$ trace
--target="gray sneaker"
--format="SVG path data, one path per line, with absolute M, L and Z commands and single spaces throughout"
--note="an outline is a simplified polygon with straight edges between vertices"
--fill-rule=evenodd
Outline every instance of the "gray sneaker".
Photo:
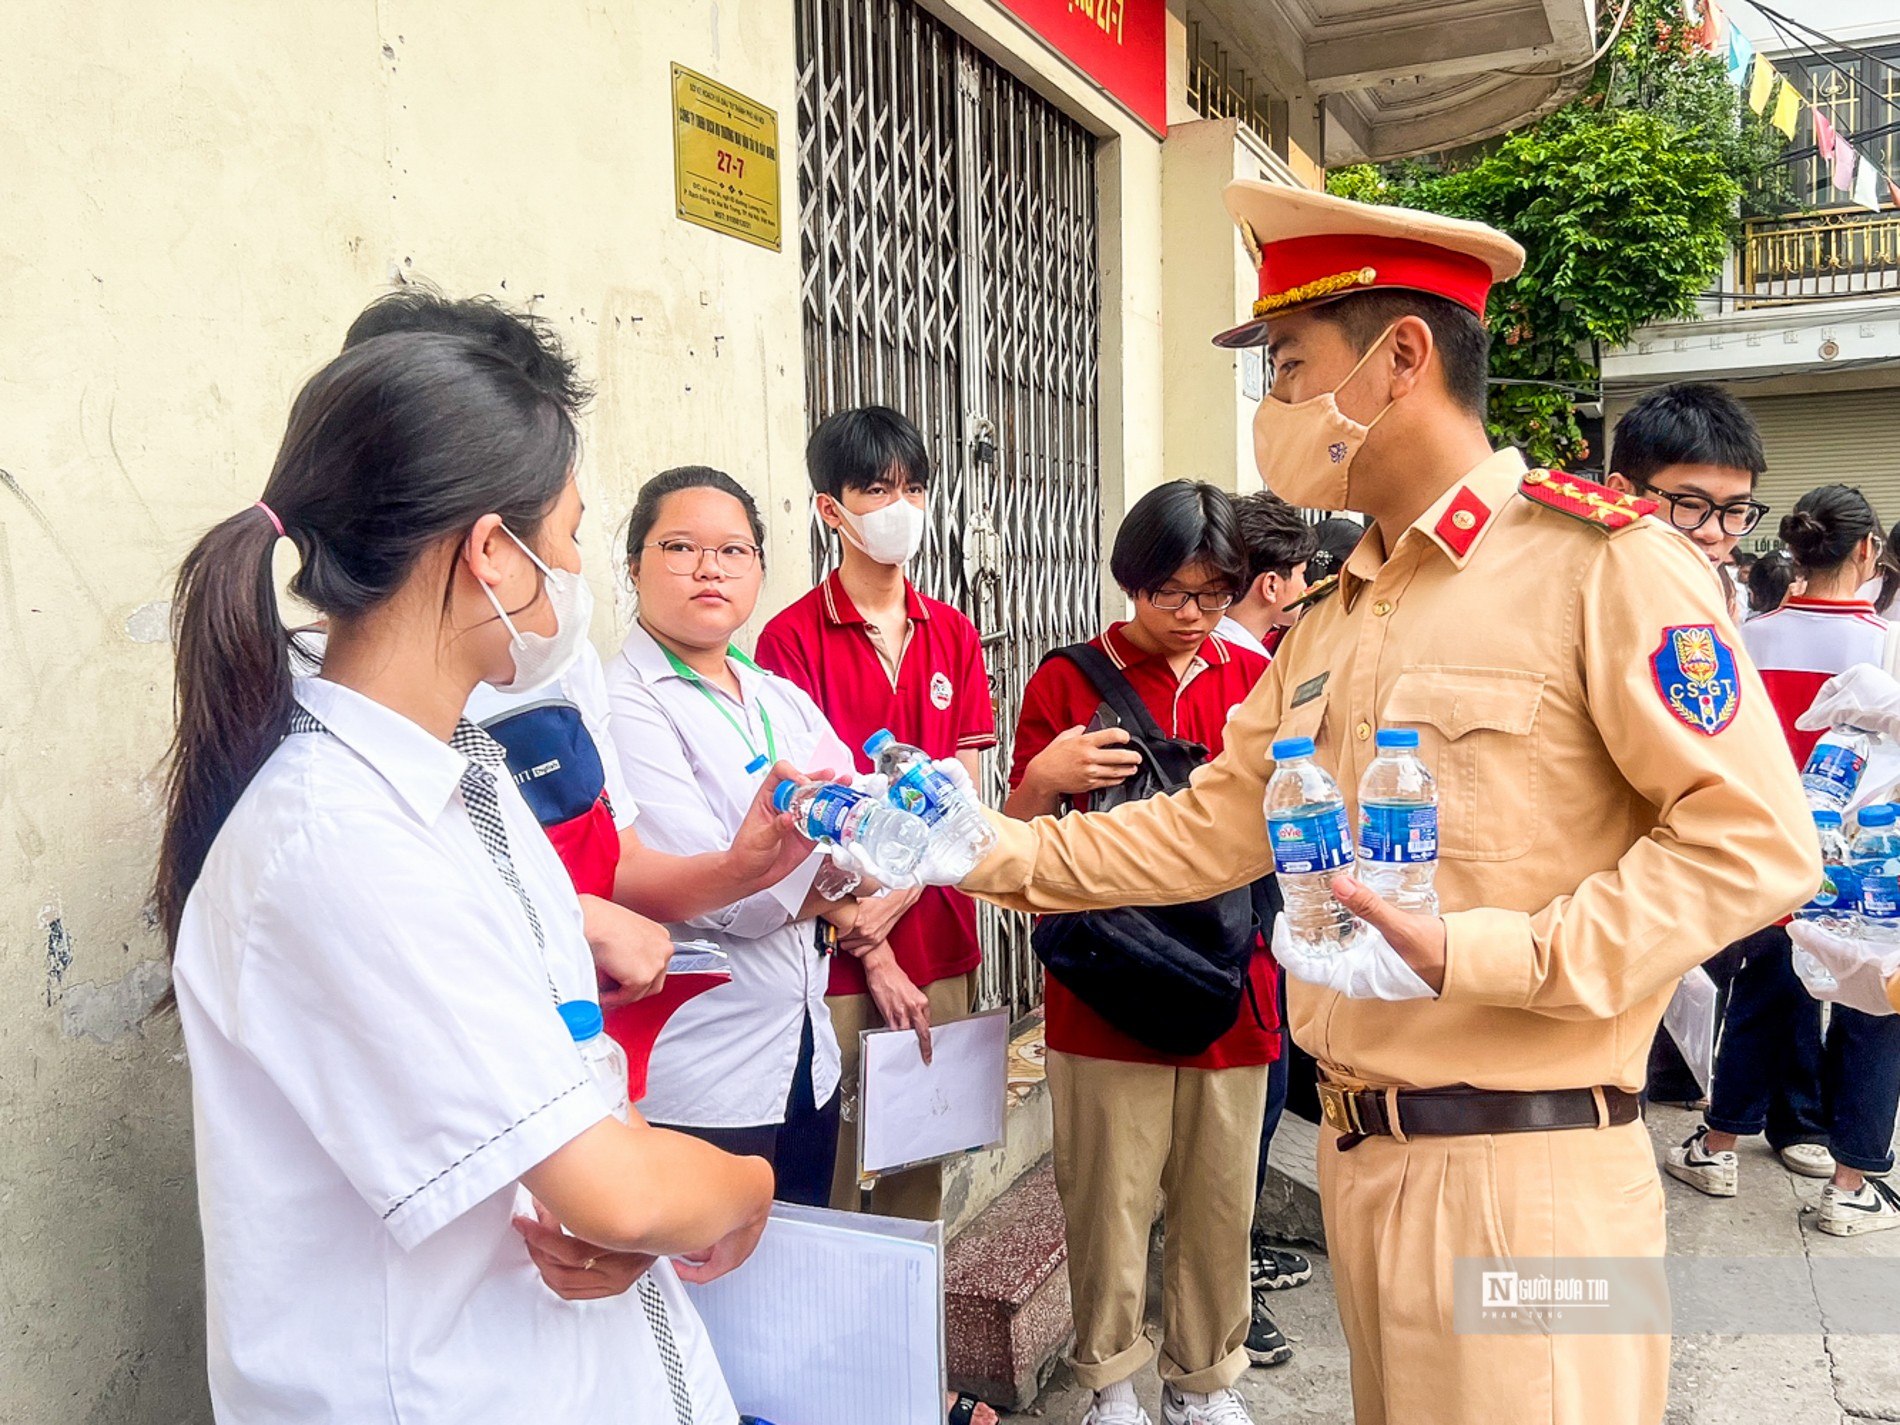
M 1800 1176 L 1827 1180 L 1833 1176 L 1836 1166 L 1835 1161 L 1825 1145 L 1816 1143 L 1798 1143 L 1789 1145 L 1778 1150 L 1778 1156 L 1784 1167 L 1790 1172 Z
M 1738 1157 L 1731 1149 L 1710 1154 L 1703 1145 L 1709 1128 L 1700 1126 L 1681 1146 L 1667 1150 L 1663 1166 L 1669 1175 L 1688 1184 L 1704 1194 L 1717 1197 L 1735 1197 L 1738 1191 Z

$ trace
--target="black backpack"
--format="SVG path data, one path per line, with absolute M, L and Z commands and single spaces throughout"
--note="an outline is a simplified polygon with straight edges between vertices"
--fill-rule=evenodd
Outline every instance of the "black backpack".
M 1111 1025 L 1160 1053 L 1184 1057 L 1203 1053 L 1236 1023 L 1243 998 L 1253 999 L 1249 971 L 1256 946 L 1269 931 L 1282 903 L 1276 878 L 1270 876 L 1208 899 L 1171 906 L 1119 908 L 1043 915 L 1032 929 L 1031 946 L 1050 974 Z M 1114 803 L 1168 793 L 1185 786 L 1193 770 L 1209 758 L 1205 746 L 1164 733 L 1127 679 L 1098 648 L 1083 643 L 1055 650 L 1044 659 L 1067 658 L 1084 673 L 1130 738 L 1127 748 L 1140 754 L 1143 764 L 1114 792 Z M 1250 1009 L 1265 1028 L 1257 1002 Z

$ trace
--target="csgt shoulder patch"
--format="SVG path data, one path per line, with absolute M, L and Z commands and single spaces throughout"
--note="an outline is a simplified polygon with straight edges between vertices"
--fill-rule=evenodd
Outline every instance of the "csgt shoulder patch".
M 1653 680 L 1659 696 L 1672 714 L 1690 728 L 1712 737 L 1732 723 L 1738 710 L 1740 690 L 1734 654 L 1711 624 L 1665 627 L 1661 643 L 1650 659 Z

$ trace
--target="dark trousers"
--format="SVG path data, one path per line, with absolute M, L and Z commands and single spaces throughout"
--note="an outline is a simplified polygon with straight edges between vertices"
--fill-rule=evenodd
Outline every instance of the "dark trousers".
M 818 1207 L 828 1206 L 839 1127 L 839 1096 L 835 1091 L 823 1107 L 815 1105 L 812 1073 L 814 1053 L 813 1025 L 807 1016 L 801 1034 L 800 1051 L 782 1123 L 754 1127 L 710 1128 L 679 1125 L 677 1129 L 735 1155 L 764 1157 L 772 1164 L 776 1178 L 774 1197 L 785 1202 Z
M 1777 1150 L 1797 1143 L 1825 1143 L 1829 1137 L 1822 1087 L 1821 1007 L 1800 983 L 1791 964 L 1791 942 L 1784 927 L 1769 927 L 1737 943 L 1741 961 L 1732 981 L 1718 1045 L 1707 1123 L 1712 1130 L 1742 1135 L 1765 1133 L 1770 1146 Z
M 1867 1173 L 1888 1173 L 1895 1163 L 1892 1144 L 1900 1101 L 1900 1015 L 1872 1016 L 1836 1004 L 1831 1011 L 1825 1042 L 1823 1079 L 1829 1126 L 1827 1143 L 1838 1164 Z
M 1256 1177 L 1256 1202 L 1264 1189 L 1270 1144 L 1287 1104 L 1289 1081 L 1289 1064 L 1293 1046 L 1286 1013 L 1284 975 L 1278 990 L 1279 1014 L 1281 1029 L 1279 1054 L 1269 1067 L 1267 1099 L 1259 1147 Z

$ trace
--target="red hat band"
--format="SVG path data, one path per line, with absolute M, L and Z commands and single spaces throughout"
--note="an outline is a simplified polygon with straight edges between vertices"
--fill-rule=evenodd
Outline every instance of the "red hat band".
M 1451 299 L 1483 318 L 1493 270 L 1485 260 L 1423 241 L 1373 235 L 1324 235 L 1284 239 L 1261 245 L 1259 268 L 1259 297 L 1252 310 L 1257 320 L 1300 304 L 1360 291 L 1402 289 L 1423 291 Z

